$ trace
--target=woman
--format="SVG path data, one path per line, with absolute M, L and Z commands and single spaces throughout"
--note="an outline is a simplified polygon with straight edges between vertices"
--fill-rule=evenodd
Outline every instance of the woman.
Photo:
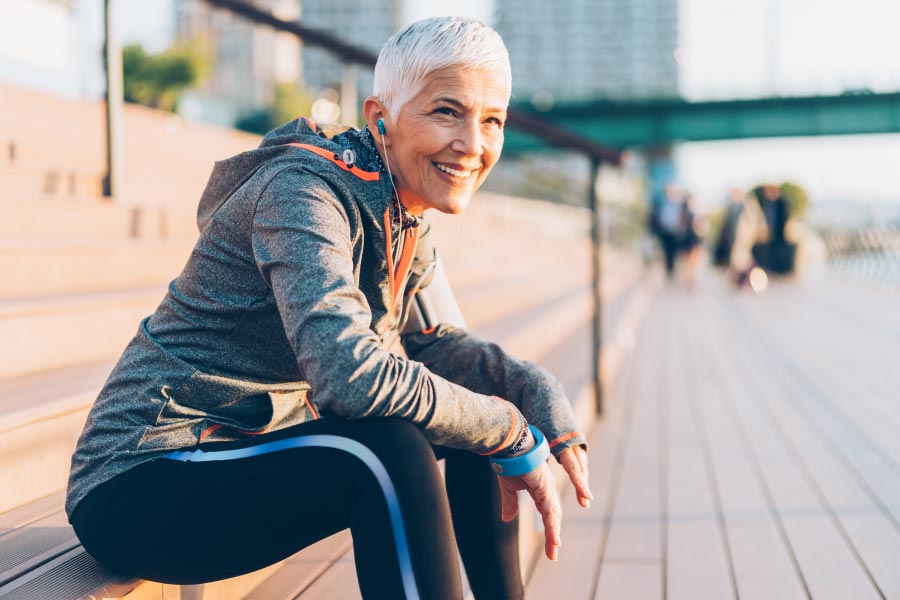
M 577 432 L 569 403 L 556 379 L 534 365 L 516 360 L 445 320 L 419 296 L 443 285 L 421 216 L 428 209 L 459 214 L 499 157 L 510 90 L 509 58 L 497 33 L 474 20 L 441 17 L 413 23 L 390 39 L 379 56 L 373 94 L 364 102 L 364 130 L 320 128 L 303 118 L 270 131 L 259 148 L 217 164 L 199 204 L 200 237 L 185 267 L 154 314 L 143 321 L 93 406 L 73 459 L 66 511 L 84 547 L 101 562 L 129 574 L 163 582 L 196 583 L 234 576 L 269 565 L 339 530 L 351 528 L 361 590 L 366 598 L 461 598 L 457 543 L 475 594 L 481 598 L 521 598 L 516 536 L 516 490 L 527 489 L 542 514 L 546 531 L 545 553 L 554 560 L 559 548 L 560 508 L 542 450 L 548 446 L 565 467 L 583 505 L 589 500 L 584 436 Z M 382 342 L 406 320 L 415 302 L 422 330 L 403 329 L 402 342 L 409 359 L 387 353 Z M 440 477 L 435 455 L 446 458 L 446 489 Z

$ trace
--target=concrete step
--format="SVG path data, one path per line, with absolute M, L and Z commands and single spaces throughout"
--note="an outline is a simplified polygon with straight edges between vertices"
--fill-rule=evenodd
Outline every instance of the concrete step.
M 135 333 L 139 322 L 154 311 L 165 294 L 165 286 L 155 287 L 118 292 L 68 295 L 27 300 L 0 300 L 0 376 L 0 384 L 2 379 L 65 367 L 75 364 L 117 357 Z
M 2 181 L 2 194 L 0 200 L 14 197 L 19 194 L 39 194 L 43 197 L 48 198 L 64 199 L 81 195 L 98 197 L 102 195 L 102 175 L 96 172 L 83 172 L 63 166 L 44 165 L 39 167 L 35 166 L 25 166 L 0 169 L 0 181 Z
M 192 240 L 88 240 L 79 238 L 48 240 L 0 240 L 0 270 L 4 279 L 0 299 L 22 299 L 79 293 L 89 293 L 144 288 L 166 284 L 179 274 L 193 246 Z
M 106 360 L 42 373 L 0 380 L 0 482 L 0 511 L 6 511 L 33 501 L 65 486 L 68 476 L 71 456 L 85 421 L 87 413 L 99 390 L 112 368 L 112 361 Z
M 52 199 L 23 195 L 27 200 L 8 199 L 2 203 L 5 218 L 0 223 L 0 239 L 7 240 L 41 239 L 46 240 L 69 239 L 89 239 L 94 241 L 139 239 L 160 240 L 175 238 L 194 240 L 197 235 L 194 212 L 185 211 L 178 212 L 162 207 L 147 207 L 102 201 L 98 198 Z

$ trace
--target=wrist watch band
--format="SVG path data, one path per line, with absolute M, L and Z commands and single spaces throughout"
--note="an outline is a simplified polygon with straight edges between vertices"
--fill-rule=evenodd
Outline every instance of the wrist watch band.
M 546 461 L 550 454 L 549 446 L 543 434 L 534 425 L 528 425 L 530 430 L 535 439 L 535 446 L 528 451 L 521 455 L 509 458 L 490 458 L 489 460 L 491 467 L 497 475 L 506 476 L 516 476 L 525 474 L 533 470 Z
M 518 440 L 513 447 L 497 456 L 497 458 L 508 458 L 512 457 L 521 451 L 530 436 L 530 429 L 528 423 L 526 421 Z

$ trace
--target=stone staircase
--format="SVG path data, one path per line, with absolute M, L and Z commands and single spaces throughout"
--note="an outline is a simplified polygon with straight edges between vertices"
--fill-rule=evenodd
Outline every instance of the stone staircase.
M 82 143 L 98 132 L 99 107 L 85 103 L 69 103 L 0 85 L 0 128 L 15 160 L 0 159 L 0 270 L 5 281 L 0 289 L 0 599 L 80 598 L 189 599 L 358 597 L 348 531 L 337 534 L 276 565 L 239 578 L 198 586 L 174 586 L 123 578 L 106 570 L 83 551 L 61 511 L 71 454 L 89 408 L 116 359 L 144 317 L 152 312 L 185 262 L 196 235 L 192 212 L 213 161 L 257 144 L 252 136 L 175 122 L 170 117 L 137 107 L 126 107 L 125 161 L 131 163 L 130 194 L 111 202 L 98 197 L 96 185 L 74 185 L 71 194 L 45 192 L 46 166 L 74 174 L 74 182 L 95 181 L 100 165 L 98 144 Z M 514 354 L 546 365 L 583 361 L 590 348 L 583 335 L 590 322 L 585 212 L 485 194 L 469 209 L 458 243 L 445 250 L 447 269 L 472 328 L 508 345 Z M 610 253 L 608 294 L 629 304 L 650 285 L 629 257 Z M 579 368 L 563 379 L 586 429 L 594 420 L 587 369 Z M 529 503 L 522 503 L 522 558 L 529 573 L 541 546 L 539 521 Z M 442 217 L 435 221 L 435 236 L 446 247 L 454 236 L 456 222 Z M 50 114 L 66 115 L 56 123 L 47 123 Z

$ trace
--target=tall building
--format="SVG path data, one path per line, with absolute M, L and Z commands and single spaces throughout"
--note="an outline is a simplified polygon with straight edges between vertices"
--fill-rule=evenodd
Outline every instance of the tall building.
M 377 53 L 390 36 L 403 25 L 403 3 L 396 0 L 303 0 L 301 17 L 304 25 L 333 33 L 348 43 Z M 303 54 L 304 82 L 313 91 L 329 88 L 341 91 L 345 71 L 340 61 L 321 48 L 306 47 Z M 372 93 L 373 73 L 371 69 L 358 66 L 355 70 L 356 106 L 361 105 L 363 99 Z
M 574 101 L 594 99 L 635 99 L 678 96 L 677 64 L 675 57 L 678 41 L 678 0 L 512 0 L 496 0 L 496 21 L 494 26 L 504 39 L 511 56 L 514 98 L 545 105 L 553 101 Z
M 200 37 L 208 43 L 213 56 L 213 70 L 208 79 L 200 88 L 187 92 L 181 102 L 181 110 L 191 118 L 224 125 L 231 125 L 241 117 L 253 111 L 272 106 L 275 84 L 282 82 L 301 82 L 300 41 L 295 36 L 275 31 L 265 26 L 258 26 L 225 10 L 216 9 L 199 0 L 176 0 L 175 11 L 177 39 L 184 41 Z M 257 0 L 256 5 L 285 20 L 296 20 L 300 11 L 300 0 Z

